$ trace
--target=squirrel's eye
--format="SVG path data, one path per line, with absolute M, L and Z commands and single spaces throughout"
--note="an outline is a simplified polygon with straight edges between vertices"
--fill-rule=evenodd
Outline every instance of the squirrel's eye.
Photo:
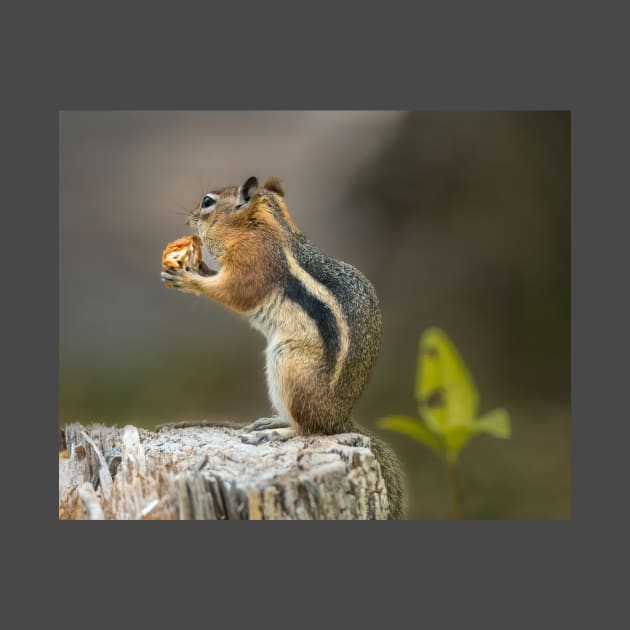
M 207 195 L 203 198 L 201 206 L 202 209 L 207 209 L 213 206 L 216 202 L 216 200 L 212 197 L 208 195 Z

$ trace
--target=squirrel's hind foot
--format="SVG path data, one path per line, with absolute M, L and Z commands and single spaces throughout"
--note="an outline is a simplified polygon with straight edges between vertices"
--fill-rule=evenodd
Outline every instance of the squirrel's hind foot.
M 273 429 L 287 428 L 291 426 L 288 421 L 283 419 L 278 416 L 275 416 L 270 418 L 261 418 L 243 427 L 243 431 L 247 432 L 258 431 Z
M 285 426 L 277 429 L 257 430 L 253 433 L 248 433 L 240 436 L 242 443 L 253 445 L 258 445 L 262 443 L 274 441 L 277 442 L 283 442 L 288 440 L 295 436 L 294 428 Z

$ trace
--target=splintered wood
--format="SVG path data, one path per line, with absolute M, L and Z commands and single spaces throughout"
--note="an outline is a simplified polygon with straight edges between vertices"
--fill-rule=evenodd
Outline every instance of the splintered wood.
M 379 466 L 371 450 L 369 437 L 353 433 L 331 436 L 294 437 L 284 442 L 274 441 L 253 445 L 242 443 L 240 430 L 220 427 L 169 428 L 156 433 L 130 426 L 121 428 L 92 425 L 71 424 L 63 428 L 63 449 L 59 457 L 59 519 L 118 520 L 162 520 L 185 519 L 208 520 L 246 519 L 253 520 L 350 520 L 386 520 L 388 508 L 386 490 Z

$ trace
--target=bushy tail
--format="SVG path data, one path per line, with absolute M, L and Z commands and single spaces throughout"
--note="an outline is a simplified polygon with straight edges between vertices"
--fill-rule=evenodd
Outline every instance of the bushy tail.
M 372 450 L 380 466 L 387 491 L 389 506 L 389 514 L 388 518 L 391 520 L 400 520 L 404 518 L 406 510 L 406 492 L 402 470 L 398 459 L 393 450 L 383 441 L 372 434 L 363 427 L 354 423 L 354 430 L 358 433 L 365 435 L 370 438 Z

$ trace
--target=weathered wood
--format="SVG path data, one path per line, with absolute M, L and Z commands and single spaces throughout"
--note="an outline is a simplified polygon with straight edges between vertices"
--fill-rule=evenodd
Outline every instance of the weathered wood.
M 370 438 L 355 433 L 330 436 L 294 437 L 285 441 L 273 441 L 254 445 L 242 443 L 239 429 L 201 426 L 163 429 L 157 433 L 130 426 L 121 428 L 92 425 L 71 424 L 63 428 L 65 450 L 59 456 L 59 519 L 155 520 L 176 519 L 217 520 L 234 519 L 266 520 L 277 519 L 386 519 L 388 509 L 387 495 L 380 468 L 370 448 Z

